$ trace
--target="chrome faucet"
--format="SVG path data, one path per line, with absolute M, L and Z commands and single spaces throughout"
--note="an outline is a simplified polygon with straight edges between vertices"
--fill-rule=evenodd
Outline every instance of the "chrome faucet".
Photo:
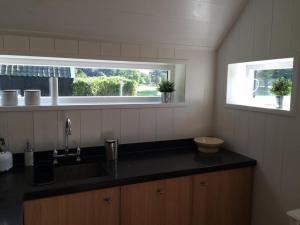
M 71 129 L 71 119 L 69 118 L 67 118 L 65 124 L 65 154 L 68 155 L 69 153 L 69 135 L 71 135 L 72 134 Z
M 59 154 L 58 150 L 54 148 L 53 155 L 54 160 L 53 163 L 56 164 L 58 163 L 58 160 L 56 159 L 60 158 L 72 156 L 77 156 L 76 161 L 79 162 L 81 161 L 80 154 L 81 154 L 81 150 L 79 146 L 77 148 L 75 153 L 69 153 L 69 136 L 72 135 L 71 126 L 71 119 L 69 118 L 67 118 L 65 122 L 65 144 L 64 153 Z

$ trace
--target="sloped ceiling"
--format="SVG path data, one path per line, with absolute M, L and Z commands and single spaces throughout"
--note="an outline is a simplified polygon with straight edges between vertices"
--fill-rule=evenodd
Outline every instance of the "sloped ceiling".
M 0 29 L 5 31 L 10 30 L 34 32 L 43 32 L 63 35 L 63 34 L 94 39 L 98 39 L 139 43 L 167 44 L 185 46 L 216 48 L 219 43 L 224 36 L 243 8 L 248 0 L 20 0 L 0 0 Z

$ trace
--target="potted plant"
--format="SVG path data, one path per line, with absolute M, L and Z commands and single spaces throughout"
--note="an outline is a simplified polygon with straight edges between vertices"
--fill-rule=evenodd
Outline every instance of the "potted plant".
M 285 96 L 289 95 L 291 93 L 291 89 L 292 85 L 291 81 L 283 77 L 279 77 L 281 78 L 278 78 L 274 81 L 270 90 L 271 93 L 276 96 L 277 107 L 281 109 L 283 105 L 283 101 L 284 97 Z
M 174 86 L 174 82 L 172 82 L 168 80 L 163 80 L 159 83 L 158 87 L 158 91 L 161 92 L 161 101 L 164 103 L 168 103 L 172 101 L 172 93 L 175 91 Z

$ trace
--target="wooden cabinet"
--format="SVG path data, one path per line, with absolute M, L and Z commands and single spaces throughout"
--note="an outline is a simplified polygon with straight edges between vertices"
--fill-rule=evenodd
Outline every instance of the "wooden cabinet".
M 252 179 L 252 168 L 247 168 L 232 170 L 196 175 L 193 178 L 193 225 L 250 225 L 251 209 Z
M 123 186 L 120 188 L 112 188 L 54 197 L 28 201 L 24 202 L 24 225 L 250 225 L 252 177 L 252 168 L 247 168 L 237 169 L 162 180 Z
M 105 189 L 60 196 L 28 201 L 24 202 L 24 225 L 102 225 L 119 225 L 119 188 L 111 188 L 109 189 Z
M 191 224 L 191 207 L 192 195 L 191 191 L 192 177 L 182 177 L 180 178 L 170 179 L 125 186 L 121 188 L 121 225 L 187 225 Z

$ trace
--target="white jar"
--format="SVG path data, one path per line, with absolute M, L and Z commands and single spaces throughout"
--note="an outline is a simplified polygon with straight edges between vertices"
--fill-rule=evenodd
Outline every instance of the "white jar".
M 24 90 L 25 104 L 26 105 L 40 105 L 40 101 L 41 91 L 39 90 Z
M 2 106 L 17 106 L 18 104 L 18 94 L 19 90 L 13 89 L 9 90 L 2 90 L 1 93 L 1 100 Z

